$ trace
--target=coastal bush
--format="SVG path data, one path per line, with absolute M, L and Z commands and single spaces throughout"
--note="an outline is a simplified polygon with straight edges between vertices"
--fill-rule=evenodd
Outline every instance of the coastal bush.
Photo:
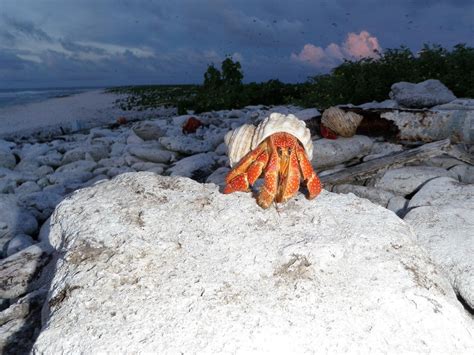
M 316 107 L 323 109 L 333 105 L 348 103 L 359 104 L 375 100 L 380 101 L 387 99 L 392 85 L 397 82 L 404 81 L 415 83 L 429 79 L 438 79 L 448 87 L 458 97 L 474 97 L 474 48 L 459 43 L 450 51 L 438 45 L 425 45 L 416 55 L 408 48 L 404 46 L 394 49 L 387 49 L 377 58 L 364 58 L 352 61 L 346 60 L 329 73 L 310 77 L 305 83 L 289 84 L 274 79 L 266 82 L 243 84 L 244 76 L 240 62 L 227 58 L 222 62 L 220 70 L 211 64 L 207 67 L 202 85 L 167 85 L 124 87 L 112 89 L 111 91 L 132 94 L 127 100 L 119 102 L 123 109 L 143 109 L 162 106 L 176 106 L 180 115 L 191 109 L 198 113 L 211 110 L 236 109 L 249 105 L 281 105 L 296 104 L 305 107 Z
M 429 45 L 425 44 L 420 52 L 416 56 L 406 47 L 401 47 L 397 49 L 387 49 L 378 59 L 366 58 L 355 61 L 346 61 L 332 70 L 330 74 L 316 76 L 309 79 L 308 93 L 304 98 L 302 104 L 306 106 L 315 106 L 321 108 L 325 108 L 333 105 L 345 103 L 359 104 L 375 100 L 380 101 L 387 99 L 392 85 L 397 82 L 404 81 L 416 83 L 429 79 L 438 79 L 450 89 L 457 97 L 474 97 L 474 49 L 463 44 L 456 45 L 451 52 L 438 45 Z

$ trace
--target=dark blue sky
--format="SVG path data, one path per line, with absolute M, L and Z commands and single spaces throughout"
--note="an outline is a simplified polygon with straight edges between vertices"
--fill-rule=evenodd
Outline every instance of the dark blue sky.
M 260 81 L 276 78 L 288 82 L 304 81 L 308 76 L 326 72 L 343 60 L 374 55 L 385 48 L 394 48 L 404 44 L 416 52 L 425 43 L 437 43 L 449 48 L 458 43 L 474 46 L 474 0 L 366 0 L 362 1 L 340 0 L 312 1 L 294 0 L 290 1 L 254 0 L 229 1 L 219 0 L 170 0 L 0 0 L 0 88 L 64 86 L 101 86 L 154 83 L 201 83 L 208 64 L 219 64 L 228 54 L 241 62 L 246 81 Z

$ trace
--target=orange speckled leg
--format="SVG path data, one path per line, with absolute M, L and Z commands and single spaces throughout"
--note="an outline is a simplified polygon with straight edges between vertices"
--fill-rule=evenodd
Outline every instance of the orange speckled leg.
M 249 186 L 253 185 L 261 174 L 269 158 L 268 153 L 263 149 L 265 148 L 259 146 L 253 151 L 249 153 L 244 157 L 243 157 L 239 163 L 234 169 L 230 171 L 226 178 L 226 184 L 224 192 L 226 194 L 238 191 L 249 191 Z
M 322 189 L 322 185 L 320 180 L 314 171 L 312 165 L 308 159 L 305 151 L 302 147 L 298 145 L 297 152 L 298 159 L 303 178 L 306 182 L 307 188 L 309 193 L 307 197 L 308 199 L 312 199 L 316 197 L 320 193 Z
M 301 176 L 296 152 L 293 149 L 289 155 L 285 153 L 286 156 L 288 156 L 288 164 L 281 164 L 281 167 L 286 171 L 280 171 L 280 181 L 279 190 L 276 198 L 276 202 L 283 203 L 287 201 L 296 194 L 299 189 Z
M 269 207 L 273 201 L 275 197 L 278 187 L 278 175 L 280 163 L 278 154 L 276 150 L 277 149 L 273 149 L 270 156 L 268 164 L 265 171 L 264 185 L 261 187 L 260 192 L 257 198 L 257 202 L 259 206 L 265 209 Z

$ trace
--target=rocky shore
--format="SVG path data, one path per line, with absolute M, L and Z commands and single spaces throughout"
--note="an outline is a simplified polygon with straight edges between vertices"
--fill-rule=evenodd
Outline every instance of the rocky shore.
M 432 120 L 452 120 L 452 129 L 433 135 L 433 140 L 451 138 L 450 148 L 425 157 L 389 165 L 345 183 L 331 183 L 331 175 L 377 159 L 404 153 L 429 141 L 426 129 L 422 140 L 364 135 L 332 140 L 319 137 L 320 111 L 290 106 L 269 107 L 255 106 L 240 109 L 179 116 L 170 114 L 141 121 L 94 128 L 46 139 L 28 138 L 0 140 L 0 347 L 5 353 L 28 352 L 34 344 L 35 353 L 122 351 L 195 352 L 272 351 L 291 341 L 299 353 L 313 349 L 342 351 L 437 352 L 469 353 L 474 347 L 472 311 L 474 307 L 474 180 L 473 151 L 468 122 L 474 122 L 474 101 L 433 94 L 444 99 L 428 102 L 424 93 L 418 105 L 413 101 L 416 95 L 403 89 L 393 91 L 393 100 L 360 106 L 364 109 L 384 109 L 393 113 L 395 125 L 407 119 L 405 103 L 408 97 L 410 109 L 430 108 Z M 311 127 L 314 149 L 313 166 L 326 184 L 326 190 L 317 199 L 308 202 L 301 193 L 288 203 L 266 211 L 259 209 L 250 193 L 221 194 L 225 176 L 230 169 L 224 137 L 227 132 L 246 123 L 257 123 L 273 112 L 296 115 Z M 183 127 L 192 116 L 203 124 L 194 132 L 184 132 Z M 399 125 L 401 133 L 415 128 Z M 462 116 L 464 127 L 454 124 Z

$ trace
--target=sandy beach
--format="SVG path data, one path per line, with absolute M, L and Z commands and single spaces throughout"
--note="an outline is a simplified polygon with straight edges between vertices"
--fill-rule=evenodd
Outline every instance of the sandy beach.
M 125 95 L 107 93 L 102 90 L 95 90 L 66 97 L 54 98 L 39 102 L 18 106 L 13 106 L 0 109 L 0 138 L 16 138 L 32 136 L 46 137 L 64 133 L 70 133 L 98 126 L 114 123 L 118 117 L 125 117 L 130 120 L 134 120 L 152 117 L 162 114 L 169 110 L 160 109 L 143 111 L 124 111 L 115 104 L 116 100 L 125 97 Z

